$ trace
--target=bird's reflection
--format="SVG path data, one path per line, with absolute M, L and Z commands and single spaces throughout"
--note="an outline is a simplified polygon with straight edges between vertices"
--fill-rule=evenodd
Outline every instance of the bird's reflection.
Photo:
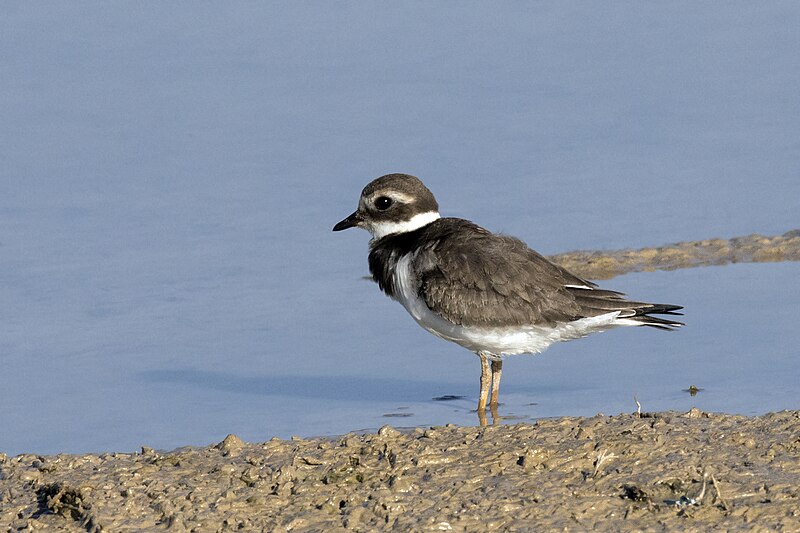
M 499 414 L 497 404 L 491 404 L 489 410 L 491 417 L 491 425 L 496 425 L 500 423 L 502 419 Z M 477 412 L 480 427 L 489 426 L 486 411 L 486 409 L 478 409 Z

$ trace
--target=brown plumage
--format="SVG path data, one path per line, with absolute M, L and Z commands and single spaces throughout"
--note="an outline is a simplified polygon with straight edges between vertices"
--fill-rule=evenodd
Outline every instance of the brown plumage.
M 420 280 L 419 294 L 431 311 L 453 323 L 465 326 L 496 327 L 538 325 L 549 326 L 620 310 L 620 318 L 632 318 L 646 325 L 670 328 L 681 324 L 649 315 L 656 314 L 673 314 L 681 306 L 654 304 L 625 300 L 622 293 L 599 289 L 595 284 L 577 277 L 529 248 L 520 239 L 494 234 L 469 221 L 456 218 L 441 218 L 415 231 L 390 235 L 372 243 L 369 258 L 369 265 L 373 278 L 389 296 L 394 296 L 393 277 L 393 264 L 399 256 L 414 253 L 413 265 Z
M 469 221 L 456 218 L 440 218 L 435 197 L 417 177 L 402 174 L 390 174 L 374 180 L 363 189 L 357 211 L 335 225 L 334 232 L 357 226 L 371 232 L 369 267 L 373 278 L 387 295 L 399 301 L 421 326 L 432 333 L 474 351 L 481 360 L 481 386 L 478 404 L 479 419 L 485 408 L 491 387 L 491 408 L 497 407 L 503 356 L 524 353 L 538 353 L 554 342 L 569 340 L 617 326 L 644 325 L 668 330 L 684 325 L 671 319 L 682 307 L 669 304 L 656 304 L 627 300 L 622 293 L 602 289 L 544 258 L 517 238 L 492 233 Z

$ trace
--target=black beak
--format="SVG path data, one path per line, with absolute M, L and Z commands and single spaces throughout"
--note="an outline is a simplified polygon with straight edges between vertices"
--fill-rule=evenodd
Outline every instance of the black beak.
M 356 211 L 343 220 L 338 223 L 333 227 L 333 231 L 339 231 L 358 226 L 362 219 L 357 210 Z

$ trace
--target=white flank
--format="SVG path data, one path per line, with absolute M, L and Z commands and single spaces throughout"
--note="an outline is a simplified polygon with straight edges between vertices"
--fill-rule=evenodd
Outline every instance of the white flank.
M 437 336 L 460 345 L 474 352 L 485 352 L 491 355 L 500 356 L 528 353 L 539 353 L 555 342 L 576 339 L 591 333 L 607 330 L 621 325 L 642 325 L 630 321 L 616 320 L 620 313 L 616 311 L 590 318 L 585 318 L 551 327 L 537 326 L 519 326 L 499 328 L 461 326 L 450 322 L 431 311 L 418 295 L 417 276 L 411 266 L 413 255 L 409 253 L 398 261 L 394 275 L 395 297 L 406 309 L 420 326 Z
M 440 214 L 434 211 L 417 214 L 407 221 L 395 222 L 371 222 L 367 228 L 370 232 L 375 240 L 391 234 L 404 233 L 416 230 L 440 218 Z

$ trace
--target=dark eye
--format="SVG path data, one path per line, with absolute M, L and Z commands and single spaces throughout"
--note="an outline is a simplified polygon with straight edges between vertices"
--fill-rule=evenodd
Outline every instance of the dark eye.
M 390 197 L 382 196 L 376 199 L 374 203 L 375 206 L 378 210 L 383 211 L 387 210 L 393 203 L 393 201 Z

